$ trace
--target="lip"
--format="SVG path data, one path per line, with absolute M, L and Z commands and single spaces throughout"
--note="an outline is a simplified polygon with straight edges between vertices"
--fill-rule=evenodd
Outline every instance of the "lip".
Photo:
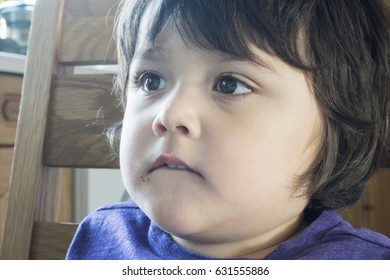
M 150 170 L 150 172 L 152 172 L 158 169 L 163 168 L 182 171 L 189 171 L 197 174 L 200 175 L 200 173 L 195 170 L 185 162 L 179 158 L 175 156 L 171 155 L 160 155 L 154 162 Z

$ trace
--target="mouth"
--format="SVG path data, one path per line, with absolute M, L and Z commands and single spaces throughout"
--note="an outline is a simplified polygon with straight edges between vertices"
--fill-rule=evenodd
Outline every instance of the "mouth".
M 180 159 L 174 156 L 166 155 L 162 155 L 157 158 L 154 162 L 150 170 L 150 173 L 159 169 L 164 169 L 182 171 L 186 171 L 194 173 L 200 176 L 202 175 L 187 164 L 187 163 Z

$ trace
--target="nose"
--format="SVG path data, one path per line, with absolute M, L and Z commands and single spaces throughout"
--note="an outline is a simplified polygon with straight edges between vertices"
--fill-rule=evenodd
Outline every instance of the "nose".
M 200 115 L 201 105 L 199 99 L 188 93 L 187 94 L 182 91 L 172 94 L 171 98 L 167 98 L 165 102 L 161 102 L 158 113 L 153 122 L 153 131 L 156 136 L 162 137 L 167 134 L 171 133 L 188 137 L 194 139 L 199 138 L 201 134 L 201 128 Z

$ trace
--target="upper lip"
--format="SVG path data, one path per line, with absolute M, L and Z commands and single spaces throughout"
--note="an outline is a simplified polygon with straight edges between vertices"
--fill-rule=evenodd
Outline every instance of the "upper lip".
M 154 162 L 151 168 L 150 172 L 151 172 L 161 167 L 166 166 L 170 168 L 173 168 L 183 170 L 187 170 L 200 174 L 196 171 L 185 162 L 179 158 L 175 156 L 171 155 L 160 155 Z

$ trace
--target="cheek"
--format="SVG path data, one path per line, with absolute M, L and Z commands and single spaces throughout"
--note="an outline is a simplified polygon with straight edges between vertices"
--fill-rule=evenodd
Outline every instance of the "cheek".
M 141 164 L 141 160 L 145 154 L 145 145 L 147 145 L 147 140 L 151 138 L 149 135 L 147 127 L 149 126 L 146 120 L 142 121 L 142 116 L 141 118 L 127 112 L 125 114 L 122 130 L 121 140 L 120 147 L 120 166 L 122 177 L 126 187 L 129 188 L 129 186 L 135 185 L 139 180 L 142 176 Z
M 259 137 L 252 137 L 247 136 L 236 139 L 241 141 L 239 146 L 231 137 L 229 140 L 225 139 L 225 145 L 218 147 L 222 148 L 209 153 L 208 158 L 216 159 L 210 164 L 212 172 L 209 177 L 213 191 L 218 199 L 215 205 L 221 209 L 225 209 L 227 205 L 239 213 L 244 214 L 240 211 L 246 211 L 249 213 L 273 213 L 273 215 L 286 205 L 299 204 L 299 210 L 307 201 L 300 201 L 293 199 L 294 189 L 292 188 L 294 177 L 285 165 L 279 151 L 269 143 L 266 146 L 266 141 L 258 141 Z M 254 218 L 256 219 L 262 215 L 258 214 Z
M 264 134 L 264 130 L 256 131 L 255 129 L 243 131 L 237 128 L 234 133 L 228 137 L 222 133 L 218 134 L 220 138 L 215 138 L 212 146 L 213 148 L 208 149 L 207 158 L 208 162 L 207 166 L 211 173 L 209 179 L 214 180 L 213 185 L 218 188 L 221 195 L 232 196 L 233 200 L 243 196 L 261 193 L 265 195 L 274 190 L 276 185 L 287 185 L 284 174 L 280 170 L 282 162 L 278 161 L 279 157 L 279 149 L 271 144 L 276 141 L 268 141 Z
M 271 125 L 265 124 L 259 121 L 249 129 L 246 129 L 242 126 L 237 126 L 230 130 L 229 137 L 225 134 L 221 133 L 217 134 L 219 137 L 214 139 L 212 146 L 209 150 L 207 158 L 214 176 L 209 177 L 219 181 L 213 184 L 221 188 L 220 193 L 225 192 L 228 185 L 230 194 L 242 196 L 244 193 L 271 197 L 276 193 L 280 192 L 285 193 L 288 197 L 293 192 L 292 188 L 295 184 L 296 177 L 301 171 L 302 166 L 306 165 L 307 161 L 311 160 L 311 156 L 305 155 L 311 153 L 306 149 L 309 142 L 308 137 L 297 134 L 298 129 L 296 125 L 289 123 L 283 128 L 280 122 L 279 125 Z M 275 122 L 268 122 L 274 124 Z
M 120 157 L 119 155 L 120 163 L 120 168 L 123 180 L 126 187 L 133 184 L 130 179 L 134 177 L 134 174 L 132 174 L 136 169 L 134 165 L 135 161 L 132 159 L 137 156 L 135 154 L 136 150 L 133 145 L 137 143 L 131 128 L 124 122 L 122 130 L 121 142 L 120 147 Z

